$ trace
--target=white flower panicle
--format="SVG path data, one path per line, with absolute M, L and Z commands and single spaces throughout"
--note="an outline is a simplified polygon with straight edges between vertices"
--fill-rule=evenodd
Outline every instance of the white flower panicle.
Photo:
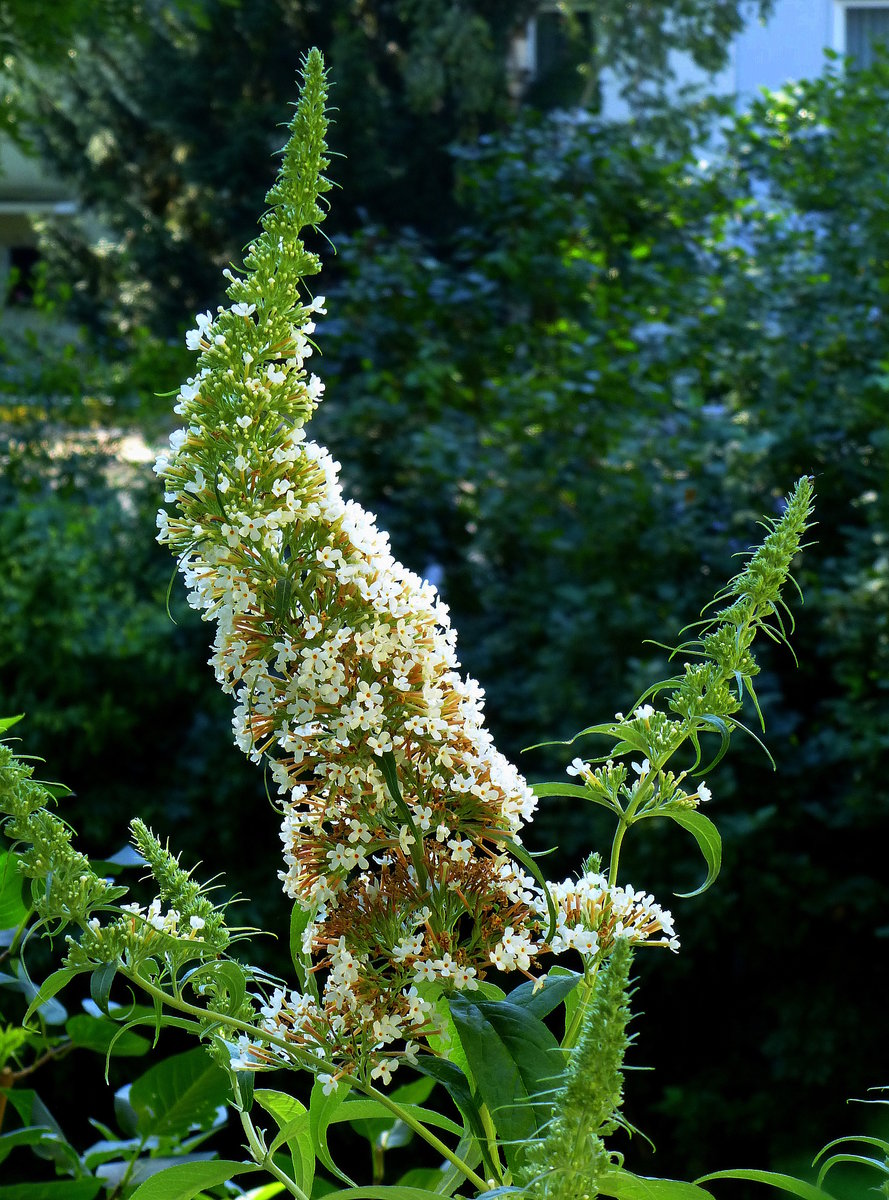
M 276 991 L 261 1013 L 264 1026 L 333 1064 L 387 1082 L 401 1060 L 413 1061 L 426 1034 L 436 1030 L 436 1008 L 421 992 L 428 984 L 472 993 L 490 969 L 531 973 L 540 954 L 560 945 L 592 954 L 605 926 L 565 893 L 559 934 L 551 948 L 545 941 L 548 918 L 542 892 L 510 852 L 537 806 L 535 796 L 515 767 L 496 750 L 483 721 L 481 688 L 459 674 L 454 632 L 435 588 L 396 561 L 373 516 L 341 493 L 337 464 L 323 447 L 305 438 L 304 426 L 323 397 L 324 384 L 310 369 L 316 318 L 326 313 L 324 298 L 302 299 L 299 282 L 321 266 L 300 240 L 300 231 L 324 218 L 316 198 L 324 190 L 324 67 L 310 54 L 281 174 L 268 199 L 272 207 L 239 275 L 228 270 L 230 306 L 199 315 L 185 341 L 199 353 L 196 372 L 180 390 L 174 410 L 185 419 L 155 466 L 177 515 L 158 514 L 159 538 L 178 554 L 191 605 L 216 625 L 210 662 L 224 691 L 235 697 L 234 738 L 246 756 L 267 766 L 280 797 L 283 889 L 306 914 L 301 949 L 313 972 L 326 969 L 320 995 Z M 633 898 L 615 919 L 642 936 L 664 919 Z M 244 1043 L 240 1066 L 262 1066 L 263 1052 Z
M 535 919 L 524 875 L 505 847 L 532 815 L 537 800 L 519 773 L 494 747 L 483 721 L 481 688 L 460 675 L 448 613 L 432 586 L 396 562 L 373 516 L 341 494 L 337 464 L 302 428 L 323 397 L 324 385 L 310 369 L 316 317 L 325 314 L 324 297 L 304 301 L 298 293 L 300 278 L 320 266 L 299 240 L 299 231 L 322 218 L 315 196 L 324 189 L 323 102 L 309 101 L 311 58 L 291 140 L 261 235 L 250 249 L 242 275 L 228 271 L 230 306 L 199 315 L 185 341 L 199 355 L 196 372 L 180 390 L 175 408 L 185 421 L 155 465 L 177 514 L 159 513 L 159 536 L 179 557 L 191 605 L 216 625 L 211 662 L 223 690 L 235 696 L 234 740 L 251 759 L 267 764 L 282 800 L 283 888 L 310 916 L 304 950 L 329 970 L 320 1000 L 287 998 L 269 1019 L 303 1040 L 374 1062 L 386 1074 L 394 1070 L 393 1041 L 409 1056 L 432 1016 L 414 985 L 431 977 L 471 991 L 491 964 L 490 954 L 509 928 Z M 521 966 L 531 966 L 530 940 Z
M 570 950 L 577 950 L 585 960 L 609 954 L 616 938 L 626 938 L 632 943 L 662 946 L 678 952 L 679 946 L 671 913 L 656 903 L 652 896 L 627 886 L 611 885 L 603 874 L 587 872 L 577 878 L 550 885 L 550 893 L 556 905 L 558 916 L 555 936 L 550 943 L 551 950 L 557 954 Z M 546 911 L 541 907 L 540 914 L 542 920 Z

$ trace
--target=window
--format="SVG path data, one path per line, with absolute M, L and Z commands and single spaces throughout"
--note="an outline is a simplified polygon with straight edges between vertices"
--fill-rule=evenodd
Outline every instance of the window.
M 883 43 L 889 50 L 889 4 L 872 0 L 836 0 L 834 14 L 834 48 L 839 52 L 852 58 L 857 66 L 865 68 L 873 63 L 877 45 Z
M 35 271 L 39 258 L 38 250 L 32 246 L 13 246 L 8 249 L 6 256 L 6 303 L 11 306 L 28 306 L 33 302 L 35 279 Z
M 517 91 L 524 99 L 541 108 L 584 106 L 598 106 L 598 89 L 593 70 L 594 31 L 592 6 L 583 0 L 542 3 L 536 16 L 531 18 L 513 45 L 510 61 L 513 75 L 518 81 Z

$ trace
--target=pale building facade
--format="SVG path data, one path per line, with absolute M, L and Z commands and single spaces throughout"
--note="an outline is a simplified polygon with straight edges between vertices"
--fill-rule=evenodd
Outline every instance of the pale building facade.
M 735 96 L 741 106 L 762 88 L 777 89 L 789 80 L 818 76 L 824 68 L 826 49 L 849 56 L 865 67 L 871 60 L 875 44 L 884 40 L 889 46 L 889 3 L 884 0 L 775 0 L 772 14 L 765 23 L 753 18 L 731 45 L 725 68 L 714 76 L 705 75 L 690 59 L 678 54 L 671 60 L 677 88 L 694 82 L 720 94 Z M 542 0 L 540 15 L 528 22 L 513 46 L 512 63 L 517 80 L 529 83 L 557 67 L 560 44 L 568 41 L 564 33 L 566 8 L 574 14 L 575 30 L 579 28 L 584 36 L 595 38 L 595 0 Z M 621 97 L 619 80 L 607 72 L 601 84 L 601 106 L 604 115 L 618 120 L 628 114 L 628 106 Z M 576 41 L 570 55 L 577 61 Z

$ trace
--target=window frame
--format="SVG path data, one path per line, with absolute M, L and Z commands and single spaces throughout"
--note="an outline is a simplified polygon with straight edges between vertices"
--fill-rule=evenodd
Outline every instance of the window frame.
M 833 14 L 832 47 L 836 52 L 843 56 L 848 54 L 847 46 L 848 10 L 855 8 L 862 8 L 886 11 L 889 15 L 889 0 L 833 0 Z
M 595 20 L 596 7 L 595 0 L 572 0 L 568 3 L 558 0 L 541 0 L 537 7 L 537 11 L 526 20 L 520 36 L 522 43 L 522 68 L 526 71 L 529 82 L 539 76 L 538 45 L 538 18 L 547 15 L 558 15 L 569 9 L 574 15 L 588 14 Z

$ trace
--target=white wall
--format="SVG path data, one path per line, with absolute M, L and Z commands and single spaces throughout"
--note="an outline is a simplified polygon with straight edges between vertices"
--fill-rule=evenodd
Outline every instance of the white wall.
M 734 48 L 735 77 L 734 90 L 742 100 L 753 95 L 763 86 L 773 91 L 789 80 L 820 75 L 824 65 L 824 48 L 832 46 L 834 31 L 834 0 L 777 0 L 772 16 L 766 25 L 752 20 L 737 39 Z
M 842 7 L 842 0 L 776 0 L 772 15 L 765 24 L 753 18 L 731 46 L 729 60 L 725 68 L 715 76 L 709 77 L 686 56 L 677 54 L 672 61 L 677 87 L 693 83 L 704 85 L 711 91 L 721 94 L 736 95 L 741 103 L 755 95 L 760 88 L 778 89 L 788 80 L 819 75 L 824 67 L 824 48 L 843 48 L 836 45 L 838 25 L 837 16 Z M 616 79 L 603 79 L 603 108 L 607 116 L 617 119 L 627 116 L 627 106 L 620 97 Z

